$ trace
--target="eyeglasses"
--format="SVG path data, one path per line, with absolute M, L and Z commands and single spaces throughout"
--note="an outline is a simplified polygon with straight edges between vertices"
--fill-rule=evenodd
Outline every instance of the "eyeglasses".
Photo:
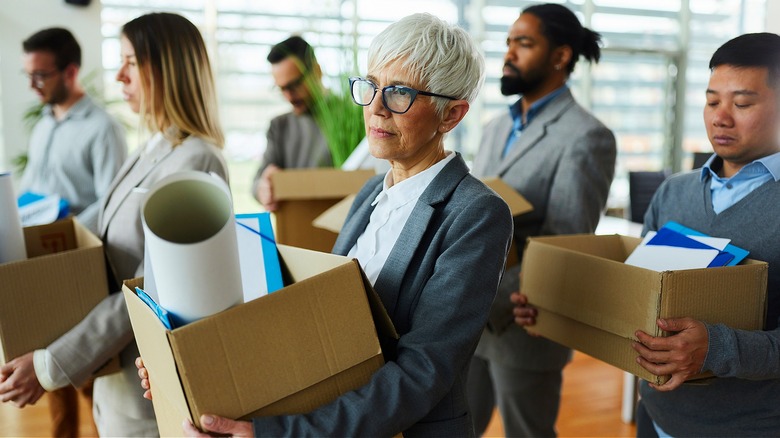
M 45 81 L 50 77 L 55 74 L 61 71 L 56 69 L 48 72 L 42 72 L 38 71 L 31 73 L 27 73 L 23 71 L 22 72 L 28 79 L 31 82 L 38 88 L 43 87 Z
M 410 108 L 418 94 L 420 95 L 445 98 L 451 100 L 457 100 L 457 98 L 429 92 L 417 90 L 409 87 L 396 85 L 390 85 L 381 89 L 382 101 L 385 108 L 394 113 L 399 114 L 405 114 Z M 372 103 L 379 88 L 372 81 L 359 77 L 349 77 L 351 94 L 353 101 L 358 105 L 363 106 L 367 106 Z
M 283 92 L 292 92 L 294 91 L 304 83 L 305 79 L 305 75 L 302 75 L 297 78 L 278 88 Z

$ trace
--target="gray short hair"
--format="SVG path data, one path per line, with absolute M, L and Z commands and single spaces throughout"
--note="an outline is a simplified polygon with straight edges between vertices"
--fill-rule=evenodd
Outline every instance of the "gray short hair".
M 373 71 L 381 70 L 394 63 L 400 62 L 402 67 L 411 71 L 413 80 L 417 81 L 429 91 L 466 100 L 470 103 L 474 101 L 484 81 L 484 60 L 476 44 L 464 29 L 448 23 L 428 13 L 418 13 L 406 17 L 391 25 L 374 38 L 368 50 L 368 68 Z M 437 111 L 442 114 L 447 103 L 447 99 L 433 98 Z

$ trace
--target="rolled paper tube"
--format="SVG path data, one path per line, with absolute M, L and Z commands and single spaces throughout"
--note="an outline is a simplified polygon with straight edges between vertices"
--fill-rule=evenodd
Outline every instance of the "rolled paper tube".
M 4 263 L 26 259 L 27 257 L 23 232 L 19 216 L 16 197 L 14 191 L 11 173 L 0 173 L 0 263 Z
M 141 207 L 142 220 L 149 264 L 153 272 L 159 304 L 170 313 L 177 324 L 185 324 L 216 313 L 243 302 L 243 295 L 235 223 L 230 192 L 226 183 L 219 177 L 196 171 L 187 171 L 171 175 L 161 180 L 149 189 Z

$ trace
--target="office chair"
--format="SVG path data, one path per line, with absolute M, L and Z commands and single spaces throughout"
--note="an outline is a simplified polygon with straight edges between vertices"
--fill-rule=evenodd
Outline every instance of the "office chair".
M 713 154 L 712 152 L 693 152 L 693 160 L 692 169 L 698 169 L 702 167 L 705 163 Z
M 646 211 L 655 192 L 668 175 L 668 171 L 634 171 L 629 173 L 629 198 L 630 204 L 629 219 L 633 222 L 642 223 Z

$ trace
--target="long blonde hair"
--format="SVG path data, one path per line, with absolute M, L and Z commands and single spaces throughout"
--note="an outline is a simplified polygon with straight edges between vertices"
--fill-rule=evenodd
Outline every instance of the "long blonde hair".
M 222 148 L 224 144 L 224 137 L 219 120 L 214 79 L 204 41 L 198 29 L 188 20 L 180 15 L 169 13 L 151 13 L 139 17 L 125 24 L 121 32 L 133 46 L 140 74 L 141 85 L 144 90 L 141 105 L 141 115 L 147 126 L 153 132 L 162 132 L 175 146 L 191 135 L 202 138 Z

